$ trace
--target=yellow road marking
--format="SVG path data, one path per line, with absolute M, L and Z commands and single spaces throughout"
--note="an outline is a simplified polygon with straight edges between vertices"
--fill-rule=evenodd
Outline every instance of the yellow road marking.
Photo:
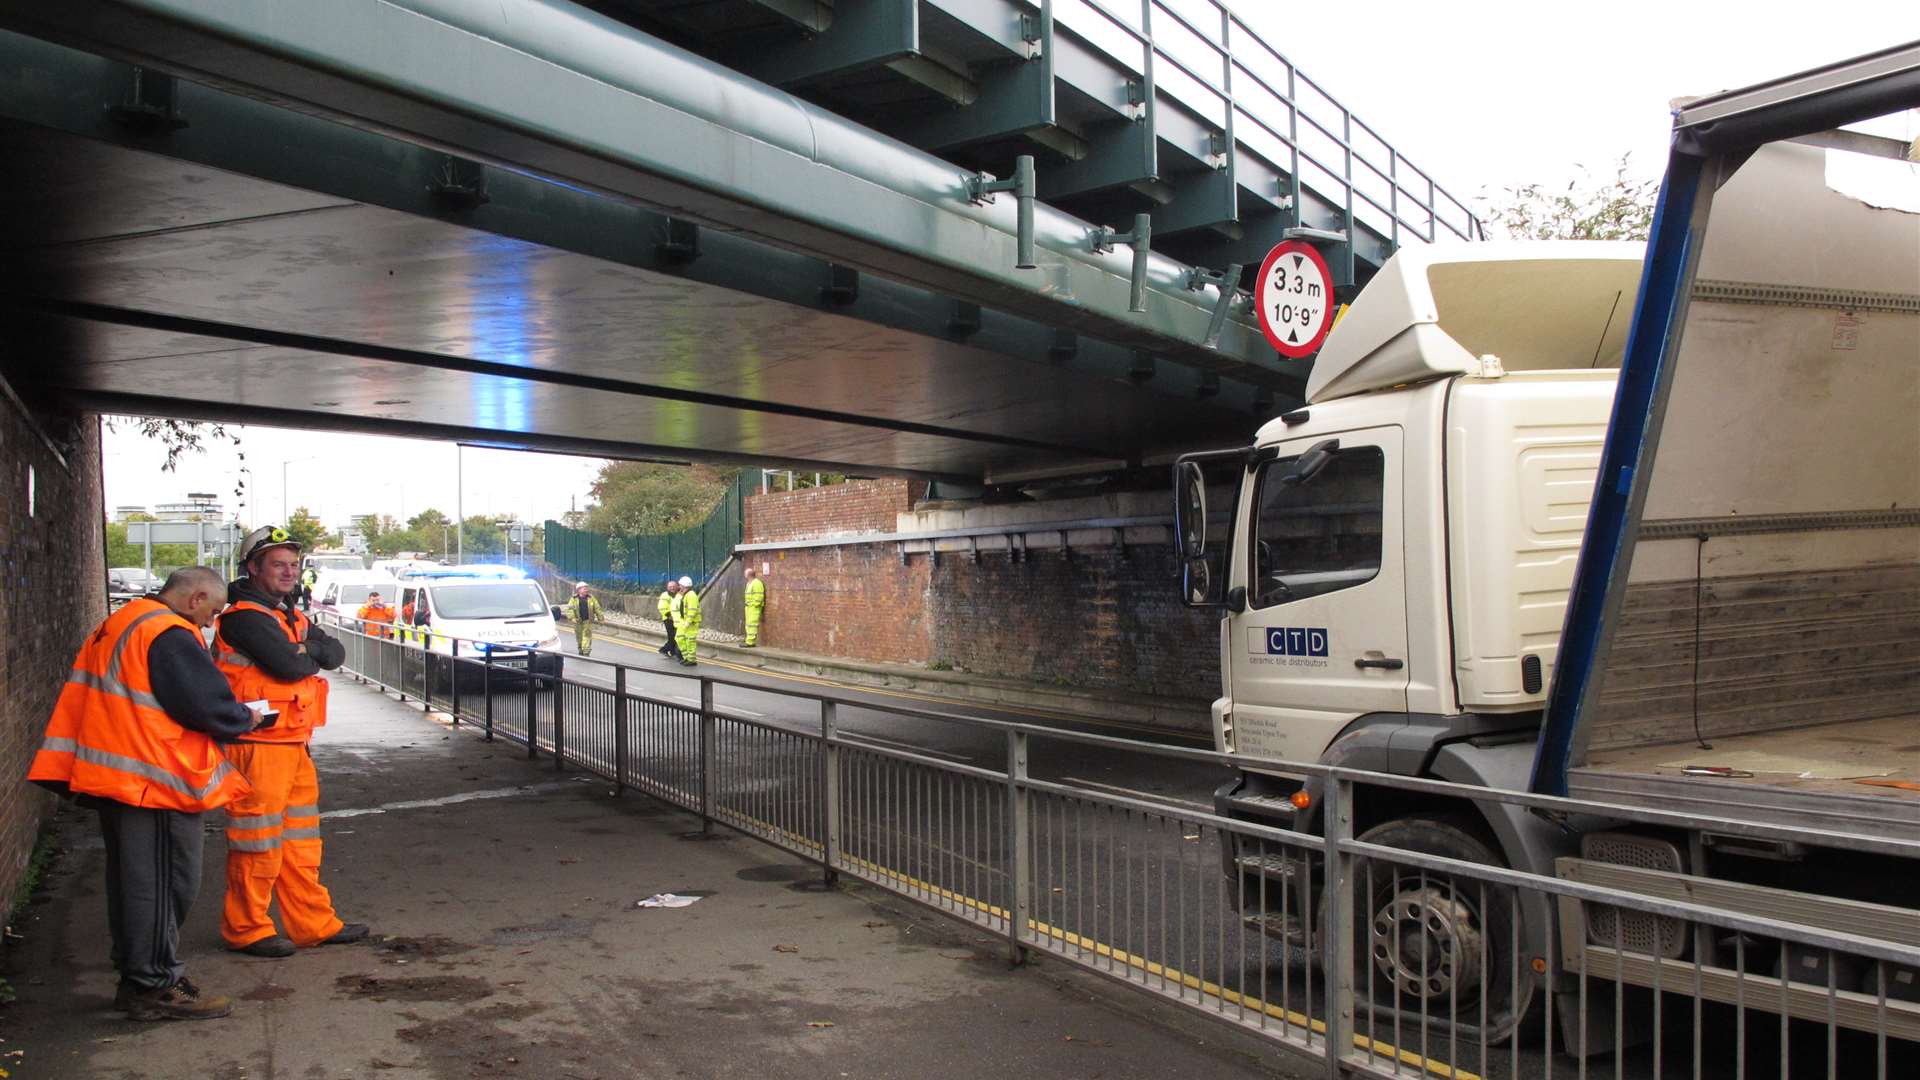
M 1026 928 L 1060 943 L 1120 962 L 1148 976 L 1174 981 L 1186 988 L 1261 1013 L 1290 1025 L 1326 1035 L 1326 1023 L 1302 1013 L 1276 1005 L 1072 932 L 1029 918 Z M 1006 922 L 1012 914 L 1005 909 L 843 852 L 845 863 L 877 876 Z M 1443 1080 L 1483 1080 L 1478 1075 L 1357 1032 L 1353 1035 L 1353 1046 L 1372 1055 L 1397 1059 L 1400 1063 L 1422 1069 Z M 817 855 L 821 850 L 820 843 L 741 814 L 739 819 L 764 826 L 764 830 Z

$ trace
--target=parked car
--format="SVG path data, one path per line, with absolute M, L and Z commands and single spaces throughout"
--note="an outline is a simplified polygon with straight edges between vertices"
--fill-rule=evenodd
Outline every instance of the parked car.
M 111 597 L 129 599 L 147 595 L 157 590 L 161 583 L 160 579 L 142 567 L 117 567 L 108 569 L 108 592 Z

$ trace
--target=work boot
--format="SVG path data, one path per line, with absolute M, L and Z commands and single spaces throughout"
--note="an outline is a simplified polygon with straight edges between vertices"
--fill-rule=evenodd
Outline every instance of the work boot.
M 215 1019 L 228 1016 L 232 1010 L 232 1001 L 229 997 L 204 995 L 196 985 L 183 976 L 172 986 L 159 990 L 129 990 L 124 1008 L 129 1018 L 138 1021 L 187 1020 Z
M 346 923 L 333 935 L 319 943 L 323 945 L 348 944 L 361 941 L 369 937 L 370 929 L 369 924 Z
M 286 958 L 295 954 L 297 947 L 292 940 L 283 936 L 277 935 L 261 939 L 233 950 L 257 957 L 272 958 Z
M 684 666 L 691 667 L 696 666 L 696 661 L 689 659 L 683 659 L 679 662 Z

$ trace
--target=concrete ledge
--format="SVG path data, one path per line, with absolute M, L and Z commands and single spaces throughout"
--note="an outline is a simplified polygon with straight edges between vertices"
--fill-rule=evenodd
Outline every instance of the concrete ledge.
M 962 671 L 938 671 L 916 666 L 817 655 L 765 647 L 743 648 L 730 635 L 709 637 L 704 631 L 699 641 L 702 655 L 712 654 L 733 663 L 779 673 L 817 676 L 850 686 L 905 691 L 949 699 L 958 703 L 1044 711 L 1067 717 L 1129 722 L 1173 732 L 1211 737 L 1210 701 L 1201 699 L 1099 691 L 986 676 Z M 615 632 L 600 631 L 607 636 L 657 648 L 665 639 L 660 625 L 635 620 L 610 618 L 601 625 Z

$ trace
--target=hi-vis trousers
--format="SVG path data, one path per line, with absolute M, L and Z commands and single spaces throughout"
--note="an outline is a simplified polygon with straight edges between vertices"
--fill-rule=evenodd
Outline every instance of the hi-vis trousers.
M 317 775 L 305 743 L 234 742 L 225 746 L 229 762 L 251 782 L 252 792 L 227 806 L 227 884 L 221 934 L 230 947 L 237 949 L 278 934 L 268 909 L 277 897 L 286 936 L 300 946 L 315 946 L 339 931 L 344 924 L 334 914 L 330 896 L 319 880 L 322 851 L 319 822 Z

